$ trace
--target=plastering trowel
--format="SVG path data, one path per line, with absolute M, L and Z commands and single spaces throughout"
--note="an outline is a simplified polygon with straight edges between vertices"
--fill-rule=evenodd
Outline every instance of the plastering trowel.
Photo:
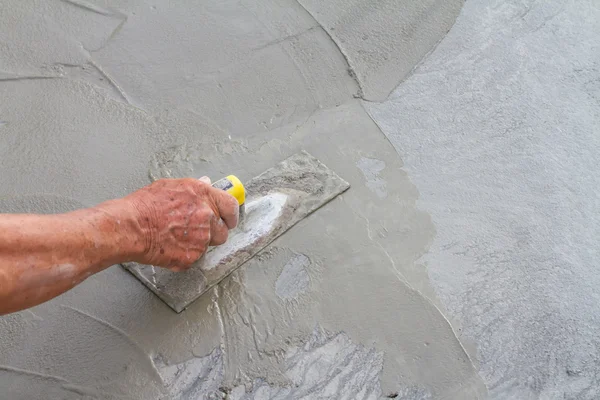
M 230 233 L 228 241 L 223 245 L 210 248 L 208 252 L 189 269 L 184 272 L 173 272 L 166 269 L 134 263 L 123 264 L 127 269 L 176 312 L 180 312 L 295 224 L 349 188 L 349 184 L 314 157 L 304 151 L 294 155 L 247 182 L 244 193 L 242 184 L 233 175 L 213 184 L 231 193 L 237 198 L 243 212 L 242 222 Z

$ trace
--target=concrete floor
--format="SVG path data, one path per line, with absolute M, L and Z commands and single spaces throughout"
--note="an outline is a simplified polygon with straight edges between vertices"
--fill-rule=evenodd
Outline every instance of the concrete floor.
M 600 7 L 597 2 L 521 1 L 366 1 L 258 0 L 161 3 L 148 0 L 0 0 L 0 111 L 0 212 L 61 212 L 121 196 L 159 177 L 238 174 L 246 180 L 301 149 L 308 150 L 353 185 L 350 190 L 299 224 L 181 314 L 175 314 L 126 271 L 116 265 L 45 305 L 0 318 L 0 388 L 9 399 L 314 399 L 598 399 L 598 310 L 596 255 L 598 188 L 594 172 L 598 164 Z

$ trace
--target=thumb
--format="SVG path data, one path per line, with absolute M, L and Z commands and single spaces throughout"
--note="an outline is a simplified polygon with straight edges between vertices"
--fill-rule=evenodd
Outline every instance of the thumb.
M 199 179 L 199 180 L 205 183 L 210 185 L 211 183 L 211 179 L 209 177 L 205 176 L 204 176 L 200 178 Z

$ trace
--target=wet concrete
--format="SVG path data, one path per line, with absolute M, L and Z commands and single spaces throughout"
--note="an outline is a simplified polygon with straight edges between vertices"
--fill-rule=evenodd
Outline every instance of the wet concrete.
M 487 391 L 471 359 L 445 316 L 421 261 L 436 238 L 436 228 L 429 213 L 416 206 L 421 195 L 410 180 L 397 152 L 365 111 L 361 98 L 383 98 L 443 36 L 461 7 L 459 2 L 444 4 L 407 1 L 401 4 L 405 26 L 426 27 L 416 35 L 397 27 L 389 16 L 390 4 L 361 20 L 361 10 L 375 3 L 366 1 L 321 10 L 293 0 L 160 4 L 145 0 L 124 1 L 85 0 L 0 2 L 0 97 L 11 101 L 0 103 L 0 212 L 56 212 L 121 196 L 160 176 L 220 177 L 232 172 L 247 180 L 304 148 L 349 182 L 353 188 L 298 224 L 244 266 L 178 315 L 120 267 L 110 268 L 47 304 L 0 319 L 0 384 L 10 399 L 53 398 L 218 398 L 229 392 L 232 398 L 269 398 L 320 395 L 326 398 L 375 398 L 396 394 L 403 399 L 485 399 Z M 389 36 L 384 49 L 365 56 L 374 43 L 361 37 L 376 25 Z M 401 69 L 390 75 L 393 65 L 406 52 Z M 351 17 L 346 24 L 334 20 L 344 10 Z M 341 23 L 347 31 L 338 36 L 331 31 Z

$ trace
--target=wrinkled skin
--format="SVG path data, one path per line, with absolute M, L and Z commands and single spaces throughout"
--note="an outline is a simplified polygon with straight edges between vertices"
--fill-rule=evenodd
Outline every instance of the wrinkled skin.
M 229 230 L 237 227 L 239 207 L 236 199 L 223 191 L 212 187 L 207 177 L 200 180 L 190 179 L 162 179 L 124 198 L 138 210 L 139 225 L 144 229 L 143 235 L 146 240 L 146 251 L 133 261 L 169 268 L 177 271 L 187 269 L 206 252 L 209 246 L 221 245 L 227 240 Z

